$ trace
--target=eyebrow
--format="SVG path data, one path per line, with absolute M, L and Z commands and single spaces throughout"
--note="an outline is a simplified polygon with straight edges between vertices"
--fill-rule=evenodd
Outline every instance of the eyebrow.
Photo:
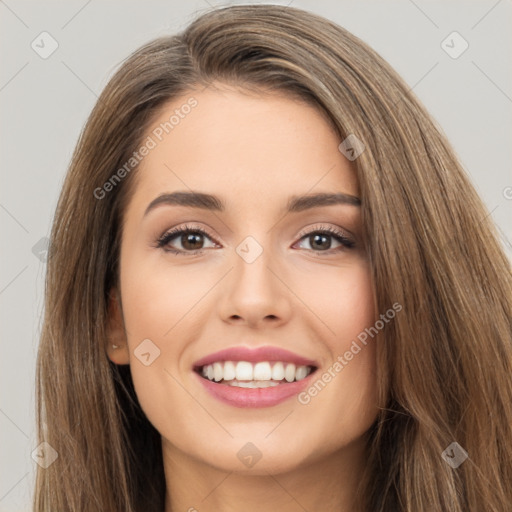
M 152 200 L 145 210 L 144 216 L 157 207 L 163 205 L 182 206 L 220 212 L 225 211 L 225 205 L 221 199 L 214 195 L 193 191 L 179 191 L 171 193 L 164 193 Z M 349 194 L 341 193 L 319 193 L 299 196 L 290 196 L 285 210 L 290 213 L 300 212 L 306 210 L 318 207 L 342 204 L 343 205 L 360 206 L 361 202 L 360 198 Z

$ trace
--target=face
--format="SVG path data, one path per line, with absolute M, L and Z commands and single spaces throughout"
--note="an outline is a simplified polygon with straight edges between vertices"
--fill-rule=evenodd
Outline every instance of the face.
M 137 396 L 148 419 L 162 435 L 164 457 L 186 457 L 226 471 L 280 472 L 338 455 L 359 441 L 376 417 L 375 344 L 357 342 L 358 335 L 375 322 L 369 267 L 361 237 L 362 229 L 356 175 L 338 148 L 341 141 L 317 109 L 289 97 L 273 94 L 257 95 L 223 87 L 188 93 L 165 106 L 147 134 L 154 142 L 138 169 L 136 190 L 125 212 L 121 246 L 119 304 L 113 303 L 111 338 L 121 348 L 109 349 L 109 358 L 119 364 L 129 364 Z M 317 194 L 337 194 L 338 202 L 299 201 Z M 262 458 L 251 468 L 245 458 L 260 453 Z M 191 191 L 216 197 L 193 197 Z

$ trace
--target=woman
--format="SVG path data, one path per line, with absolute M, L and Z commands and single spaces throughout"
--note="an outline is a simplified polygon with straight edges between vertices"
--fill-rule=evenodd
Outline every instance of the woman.
M 198 17 L 183 33 L 151 42 L 127 59 L 102 93 L 81 136 L 64 185 L 54 221 L 47 278 L 45 321 L 38 359 L 38 434 L 59 456 L 38 473 L 34 510 L 164 510 L 253 510 L 436 511 L 471 512 L 511 510 L 512 491 L 512 395 L 511 272 L 487 213 L 445 139 L 404 83 L 381 57 L 349 32 L 318 16 L 293 8 L 261 5 L 223 8 Z

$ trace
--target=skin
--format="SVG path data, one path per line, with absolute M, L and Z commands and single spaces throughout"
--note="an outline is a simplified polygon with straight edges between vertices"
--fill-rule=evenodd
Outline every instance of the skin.
M 169 119 L 173 111 L 193 96 L 199 104 L 144 159 L 139 167 L 135 192 L 125 211 L 120 260 L 120 289 L 113 289 L 108 339 L 120 348 L 108 348 L 109 359 L 118 364 L 130 364 L 136 393 L 147 418 L 161 434 L 167 488 L 166 511 L 252 511 L 353 510 L 353 499 L 365 458 L 364 435 L 377 416 L 375 342 L 364 347 L 308 405 L 301 405 L 295 396 L 273 407 L 249 409 L 230 406 L 215 399 L 203 387 L 192 370 L 194 362 L 206 355 L 232 346 L 278 346 L 319 362 L 319 376 L 347 351 L 355 338 L 375 321 L 369 265 L 362 242 L 360 207 L 348 204 L 323 206 L 297 213 L 283 213 L 289 196 L 338 191 L 358 197 L 358 182 L 349 162 L 337 148 L 341 141 L 318 109 L 277 93 L 250 93 L 218 84 L 177 98 L 162 109 L 152 128 Z M 213 236 L 200 239 L 194 247 L 205 247 L 202 255 L 176 255 L 156 247 L 156 240 L 171 228 L 188 224 L 205 229 Z M 161 205 L 144 217 L 146 206 L 161 193 L 191 190 L 218 195 L 226 204 L 224 213 L 181 206 Z M 342 230 L 356 242 L 354 248 L 345 248 L 332 236 L 317 245 L 301 232 L 315 233 L 325 225 Z M 250 234 L 264 250 L 250 265 L 236 253 L 237 246 Z M 133 351 L 147 338 L 160 349 L 160 355 L 148 367 L 141 363 Z M 261 452 L 261 459 L 250 468 L 241 463 L 236 453 L 249 441 Z M 169 245 L 185 251 L 178 236 Z

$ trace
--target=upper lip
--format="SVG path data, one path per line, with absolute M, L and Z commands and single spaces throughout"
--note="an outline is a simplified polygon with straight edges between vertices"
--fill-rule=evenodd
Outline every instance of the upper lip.
M 211 364 L 215 362 L 228 361 L 244 361 L 251 362 L 274 361 L 289 362 L 298 365 L 311 366 L 318 367 L 316 361 L 303 357 L 288 350 L 273 346 L 267 346 L 255 348 L 250 348 L 243 346 L 238 346 L 225 349 L 208 355 L 200 359 L 194 363 L 194 367 L 197 368 Z

